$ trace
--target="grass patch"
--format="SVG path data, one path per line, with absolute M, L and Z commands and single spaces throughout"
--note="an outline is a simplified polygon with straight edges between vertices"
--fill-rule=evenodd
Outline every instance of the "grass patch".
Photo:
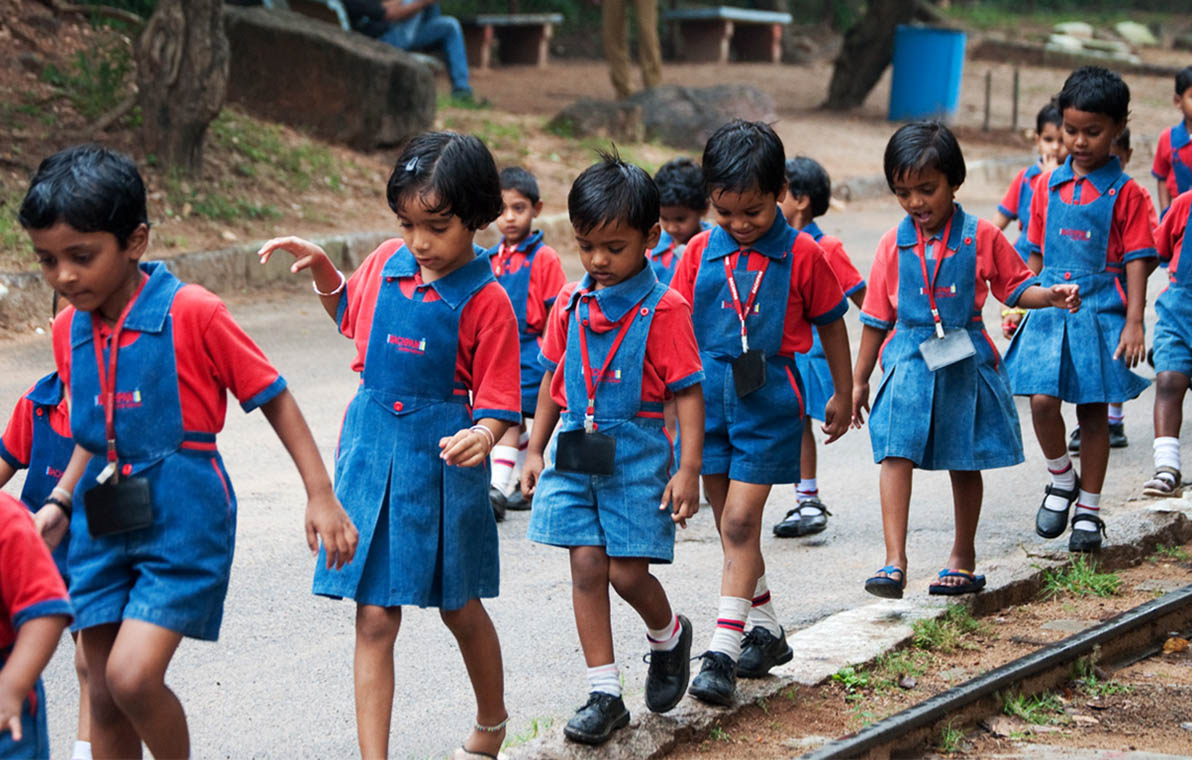
M 552 719 L 548 718 L 540 722 L 538 718 L 533 718 L 528 728 L 524 731 L 511 737 L 505 739 L 502 745 L 502 750 L 506 750 L 526 743 L 538 737 L 540 733 L 548 729 L 552 724 Z
M 1074 556 L 1068 565 L 1054 569 L 1044 569 L 1044 579 L 1041 594 L 1044 599 L 1052 599 L 1065 594 L 1070 594 L 1081 597 L 1089 596 L 1108 597 L 1118 594 L 1122 581 L 1118 574 L 1099 572 L 1096 559 L 1081 554 Z
M 35 263 L 26 233 L 17 220 L 17 211 L 23 198 L 23 194 L 0 186 L 0 264 L 12 263 L 11 267 L 3 265 L 3 269 L 26 270 L 31 269 Z
M 832 675 L 831 679 L 840 684 L 845 691 L 846 701 L 858 701 L 864 696 L 859 692 L 869 688 L 871 681 L 870 673 L 863 668 L 856 668 L 852 666 L 846 666 Z
M 80 50 L 62 69 L 53 64 L 46 65 L 41 74 L 41 80 L 62 91 L 78 112 L 88 120 L 94 120 L 111 110 L 120 102 L 125 89 L 125 81 L 132 68 L 131 54 L 125 46 L 115 45 L 105 49 L 93 45 L 85 51 Z
M 304 192 L 317 184 L 338 192 L 343 186 L 342 168 L 333 153 L 327 147 L 304 138 L 288 143 L 280 126 L 250 120 L 225 108 L 209 127 L 209 135 L 214 142 L 232 151 L 240 159 L 232 167 L 235 173 L 244 177 L 273 179 L 297 192 Z
M 1041 694 L 1027 697 L 1020 693 L 1003 697 L 1003 712 L 1009 716 L 1016 717 L 1035 725 L 1054 725 L 1065 722 L 1062 703 L 1056 695 L 1049 693 Z
M 709 736 L 713 741 L 727 742 L 731 741 L 732 738 L 730 734 L 724 730 L 721 726 L 717 725 L 710 728 Z
M 1182 546 L 1171 546 L 1160 544 L 1156 546 L 1155 551 L 1148 559 L 1153 563 L 1161 561 L 1166 561 L 1187 562 L 1192 561 L 1192 554 L 1189 554 Z
M 975 645 L 965 641 L 966 636 L 984 632 L 984 625 L 974 618 L 968 608 L 963 605 L 954 604 L 948 606 L 943 614 L 933 619 L 916 620 L 912 627 L 913 633 L 912 639 L 915 647 L 922 650 L 945 652 L 950 652 L 958 648 L 971 648 Z
M 953 721 L 951 719 L 943 728 L 937 745 L 941 752 L 949 754 L 960 751 L 963 745 L 965 736 L 963 731 L 953 727 Z

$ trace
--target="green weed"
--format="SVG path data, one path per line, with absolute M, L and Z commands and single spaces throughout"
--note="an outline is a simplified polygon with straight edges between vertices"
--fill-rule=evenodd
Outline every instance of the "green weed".
M 799 690 L 799 685 L 792 685 L 783 691 L 783 696 L 787 701 L 794 702 L 798 700 Z
M 1076 683 L 1080 689 L 1090 696 L 1097 697 L 1113 696 L 1132 692 L 1134 687 L 1112 680 L 1102 680 L 1097 678 L 1095 674 L 1090 672 L 1076 679 Z
M 533 718 L 528 728 L 524 731 L 511 737 L 505 739 L 502 745 L 502 750 L 506 750 L 526 743 L 538 737 L 540 733 L 549 729 L 552 724 L 553 720 L 548 718 L 540 722 L 538 718 Z
M 765 697 L 759 697 L 757 700 L 757 704 L 764 714 L 769 715 L 770 711 L 768 701 Z
M 1044 599 L 1051 599 L 1067 593 L 1082 597 L 1091 595 L 1102 597 L 1114 596 L 1119 590 L 1122 582 L 1118 574 L 1098 572 L 1097 559 L 1080 554 L 1076 554 L 1068 565 L 1053 569 L 1044 569 L 1043 589 L 1041 593 Z
M 967 607 L 958 604 L 948 605 L 943 614 L 933 619 L 922 619 L 914 622 L 912 638 L 914 646 L 919 649 L 932 651 L 949 652 L 957 648 L 970 648 L 974 646 L 964 640 L 966 636 L 983 632 L 985 626 L 972 616 Z
M 727 742 L 731 741 L 732 738 L 730 734 L 724 730 L 721 726 L 717 725 L 710 728 L 709 736 L 713 741 Z
M 285 142 L 282 129 L 275 125 L 251 121 L 225 108 L 208 128 L 213 141 L 237 153 L 241 160 L 232 167 L 235 172 L 244 177 L 272 177 L 296 192 L 304 192 L 315 184 L 321 184 L 335 191 L 341 190 L 343 185 L 342 169 L 333 153 L 325 146 L 306 139 L 299 139 L 291 146 Z
M 52 64 L 47 64 L 40 75 L 43 81 L 61 90 L 80 114 L 90 120 L 96 119 L 115 107 L 123 94 L 125 81 L 132 68 L 131 55 L 127 48 L 118 45 L 102 49 L 97 45 L 93 45 L 85 51 L 78 51 L 64 69 Z
M 1178 562 L 1185 562 L 1192 561 L 1192 554 L 1190 554 L 1180 546 L 1170 546 L 1161 544 L 1156 546 L 1154 554 L 1149 559 L 1152 563 L 1164 560 L 1172 560 Z
M 942 728 L 938 746 L 940 751 L 949 754 L 957 752 L 962 748 L 965 736 L 963 731 L 953 727 L 953 721 L 951 720 Z
M 846 693 L 846 700 L 855 701 L 863 698 L 859 691 L 869 688 L 871 680 L 870 673 L 864 669 L 859 669 L 852 666 L 846 666 L 832 675 L 831 679 L 841 684 Z
M 1019 694 L 1003 697 L 1003 712 L 1008 715 L 1019 718 L 1034 725 L 1053 725 L 1064 722 L 1063 707 L 1062 703 L 1056 695 L 1047 693 L 1027 697 Z

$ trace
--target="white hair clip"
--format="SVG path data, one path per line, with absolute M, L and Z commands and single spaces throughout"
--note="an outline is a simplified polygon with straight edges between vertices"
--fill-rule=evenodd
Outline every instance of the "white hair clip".
M 417 171 L 419 159 L 416 155 L 408 161 L 404 167 L 404 171 L 413 173 Z

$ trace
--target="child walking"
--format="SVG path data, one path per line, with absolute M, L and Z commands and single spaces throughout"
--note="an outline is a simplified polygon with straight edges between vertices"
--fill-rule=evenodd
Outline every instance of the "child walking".
M 531 541 L 569 548 L 574 615 L 587 669 L 590 697 L 565 726 L 564 734 L 574 741 L 598 745 L 629 721 L 613 649 L 608 590 L 610 586 L 637 611 L 645 624 L 651 659 L 645 689 L 645 703 L 652 712 L 667 712 L 681 700 L 688 683 L 692 628 L 688 618 L 676 614 L 649 564 L 673 561 L 675 523 L 683 527 L 699 506 L 698 479 L 704 427 L 700 361 L 687 303 L 658 281 L 646 257 L 658 237 L 659 191 L 645 170 L 603 153 L 602 160 L 579 174 L 568 195 L 568 208 L 586 277 L 563 288 L 552 314 L 540 357 L 546 369 L 523 479 L 524 490 L 536 493 L 528 534 Z M 662 402 L 674 398 L 682 437 L 681 458 L 676 472 L 671 440 L 662 423 Z M 544 453 L 549 439 L 551 465 L 544 468 Z
M 138 757 L 144 742 L 155 757 L 190 757 L 191 749 L 183 707 L 163 678 L 183 636 L 212 641 L 218 637 L 233 555 L 236 500 L 215 443 L 226 413 L 226 394 L 230 389 L 246 411 L 260 407 L 296 464 L 307 492 L 306 533 L 312 552 L 321 536 L 329 563 L 350 561 L 356 543 L 355 530 L 335 498 L 317 447 L 285 382 L 213 293 L 181 282 L 160 262 L 141 262 L 149 243 L 145 188 L 136 166 L 124 156 L 97 146 L 77 146 L 45 159 L 34 176 L 19 212 L 47 284 L 71 303 L 53 322 L 53 343 L 58 372 L 69 391 L 73 454 L 54 495 L 36 514 L 38 526 L 52 548 L 70 522 L 69 586 L 89 676 L 92 748 L 97 757 Z
M 491 153 L 478 138 L 449 132 L 431 132 L 413 138 L 403 150 L 388 181 L 386 196 L 404 236 L 380 244 L 347 281 L 317 245 L 294 237 L 270 240 L 259 250 L 263 261 L 278 249 L 296 256 L 291 271 L 309 270 L 324 309 L 357 348 L 351 368 L 361 374 L 361 386 L 345 413 L 336 462 L 336 492 L 361 532 L 357 558 L 341 567 L 316 566 L 313 593 L 356 601 L 355 698 L 359 745 L 363 758 L 387 757 L 394 687 L 394 647 L 405 604 L 436 608 L 457 642 L 477 699 L 474 728 L 453 757 L 463 760 L 497 756 L 508 718 L 504 703 L 503 670 L 499 637 L 480 599 L 496 597 L 499 586 L 497 528 L 488 496 L 487 458 L 499 437 L 520 419 L 517 322 L 508 298 L 493 276 L 490 259 L 473 242 L 475 231 L 497 219 L 503 206 L 499 178 Z
M 543 231 L 532 231 L 533 222 L 543 207 L 536 178 L 521 167 L 507 167 L 500 172 L 502 208 L 497 224 L 502 236 L 502 241 L 487 251 L 494 275 L 509 297 L 516 315 L 519 337 L 522 423 L 509 428 L 493 448 L 490 496 L 496 519 L 502 521 L 507 510 L 529 510 L 530 502 L 520 491 L 520 480 L 543 372 L 538 355 L 548 316 L 556 296 L 566 281 L 557 252 L 543 242 Z
M 956 595 L 981 591 L 986 579 L 976 573 L 975 537 L 983 496 L 982 471 L 1023 462 L 1021 435 L 1006 376 L 980 316 L 988 294 L 1009 305 L 1035 309 L 1052 306 L 1076 310 L 1080 304 L 1079 288 L 1072 284 L 1043 288 L 994 224 L 966 213 L 953 200 L 967 173 L 961 149 L 950 129 L 938 122 L 917 122 L 898 129 L 887 144 L 883 163 L 888 184 L 908 216 L 880 240 L 861 317 L 863 329 L 854 377 L 853 422 L 860 427 L 868 410 L 874 460 L 880 464 L 881 509 L 886 549 L 885 565 L 864 583 L 866 591 L 882 598 L 902 598 L 907 576 L 906 541 L 913 469 L 949 470 L 953 490 L 955 529 L 952 551 L 929 594 Z M 869 409 L 869 379 L 880 356 L 883 374 Z
M 1173 199 L 1192 188 L 1192 65 L 1179 70 L 1174 80 L 1175 88 L 1173 103 L 1182 116 L 1180 122 L 1161 133 L 1156 146 L 1151 174 L 1158 180 L 1158 200 L 1161 218 L 1165 215 Z
M 1086 308 L 1074 314 L 1051 309 L 1030 313 L 1024 320 L 1005 355 L 1012 392 L 1030 396 L 1034 428 L 1051 477 L 1036 517 L 1036 533 L 1045 538 L 1057 538 L 1068 528 L 1068 510 L 1075 503 L 1069 551 L 1099 550 L 1105 526 L 1098 509 L 1109 455 L 1107 403 L 1121 403 L 1140 394 L 1149 383 L 1129 370 L 1145 357 L 1143 319 L 1147 273 L 1156 256 L 1152 232 L 1144 206 L 1149 201 L 1112 154 L 1112 143 L 1127 123 L 1130 90 L 1118 75 L 1098 67 L 1081 67 L 1069 76 L 1057 99 L 1064 119 L 1063 134 L 1069 157 L 1060 168 L 1041 176 L 1032 205 L 1029 232 L 1032 252 L 1028 265 L 1040 274 L 1042 284 L 1077 283 Z M 1075 403 L 1081 431 L 1081 471 L 1078 475 L 1067 452 L 1061 403 Z
M 691 239 L 672 285 L 692 305 L 695 332 L 706 377 L 704 387 L 706 421 L 702 471 L 705 494 L 712 507 L 724 554 L 717 626 L 689 692 L 708 703 L 726 705 L 734 698 L 736 676 L 759 677 L 793 657 L 771 600 L 760 543 L 763 510 L 772 485 L 798 481 L 805 395 L 794 356 L 811 348 L 811 325 L 817 326 L 836 390 L 826 405 L 824 430 L 828 444 L 847 431 L 851 390 L 847 333 L 842 317 L 848 307 L 842 289 L 813 237 L 789 227 L 778 206 L 786 195 L 785 154 L 781 139 L 764 123 L 735 120 L 719 128 L 708 140 L 702 162 L 706 187 L 718 226 Z
M 1035 136 L 1036 161 L 1019 171 L 1012 181 L 995 213 L 993 223 L 1003 232 L 1012 220 L 1018 220 L 1019 233 L 1014 246 L 1025 262 L 1030 254 L 1029 241 L 1026 229 L 1030 216 L 1031 201 L 1034 195 L 1036 178 L 1044 172 L 1058 167 L 1066 157 L 1061 134 L 1062 117 L 1054 98 L 1037 112 Z
M 656 173 L 654 179 L 660 195 L 660 221 L 662 232 L 649 254 L 650 263 L 662 285 L 669 285 L 687 244 L 694 235 L 711 226 L 703 220 L 708 210 L 708 201 L 703 186 L 703 174 L 699 166 L 689 158 L 679 157 L 665 163 Z
M 830 178 L 822 166 L 812 159 L 800 156 L 788 159 L 785 164 L 788 192 L 781 205 L 784 218 L 793 228 L 808 233 L 820 246 L 845 295 L 860 308 L 866 291 L 866 282 L 851 261 L 838 238 L 824 234 L 814 220 L 828 211 L 831 194 Z M 777 537 L 796 537 L 820 533 L 825 529 L 830 512 L 819 497 L 817 478 L 817 455 L 812 425 L 808 424 L 802 428 L 800 479 L 796 487 L 797 506 L 787 512 L 786 517 L 772 528 Z M 806 418 L 824 421 L 826 405 L 833 392 L 832 377 L 817 330 L 812 330 L 812 347 L 807 353 L 795 353 L 795 361 L 804 384 Z

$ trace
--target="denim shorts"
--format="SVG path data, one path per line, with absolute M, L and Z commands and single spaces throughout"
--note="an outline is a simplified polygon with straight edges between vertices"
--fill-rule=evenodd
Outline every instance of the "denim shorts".
M 21 703 L 21 723 L 22 739 L 18 742 L 14 740 L 11 732 L 7 730 L 7 725 L 0 733 L 0 760 L 41 760 L 50 758 L 49 741 L 45 702 L 45 694 L 42 681 L 39 677 L 35 683 L 33 690 Z M 0 668 L 6 662 L 8 652 L 0 657 Z
M 134 474 L 146 477 L 150 482 L 155 523 L 150 528 L 97 538 L 90 536 L 83 507 L 73 512 L 69 558 L 71 581 L 69 590 L 75 613 L 72 632 L 134 618 L 198 639 L 214 641 L 218 638 L 233 555 L 236 518 L 236 499 L 220 456 L 214 451 L 180 450 Z M 74 496 L 75 504 L 84 505 L 84 493 L 106 461 L 100 455 L 92 458 Z
M 603 546 L 609 557 L 646 558 L 655 562 L 670 563 L 673 559 L 675 529 L 670 509 L 660 510 L 659 505 L 672 471 L 673 450 L 662 421 L 648 418 L 636 418 L 605 429 L 616 441 L 614 475 L 603 476 L 557 471 L 551 463 L 542 473 L 534 497 L 527 538 L 535 542 L 563 547 L 586 546 Z M 550 443 L 548 461 L 553 463 L 558 433 Z
M 1153 346 L 1153 359 L 1156 372 L 1172 371 L 1192 377 L 1192 290 L 1171 285 L 1157 297 L 1155 305 L 1158 318 L 1154 331 Z

